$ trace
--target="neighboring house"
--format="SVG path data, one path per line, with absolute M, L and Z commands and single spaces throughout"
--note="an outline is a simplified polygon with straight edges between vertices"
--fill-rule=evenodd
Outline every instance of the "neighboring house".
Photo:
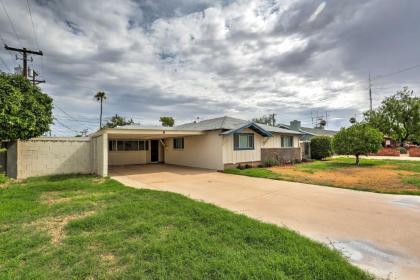
M 88 137 L 72 137 L 68 138 L 46 137 L 35 138 L 28 141 L 18 141 L 8 147 L 7 168 L 10 177 L 24 178 L 34 176 L 73 173 L 92 173 L 102 176 L 107 176 L 109 167 L 119 165 L 146 164 L 160 162 L 170 164 L 219 170 L 241 164 L 257 165 L 268 159 L 276 158 L 280 161 L 301 161 L 301 149 L 299 144 L 300 132 L 285 128 L 273 127 L 244 120 L 228 117 L 223 117 L 171 127 L 149 127 L 134 125 L 99 130 Z
M 302 150 L 303 154 L 302 157 L 305 158 L 310 158 L 310 139 L 316 136 L 326 136 L 333 137 L 338 131 L 331 130 L 327 130 L 321 127 L 320 128 L 316 128 L 302 127 L 300 121 L 295 120 L 290 122 L 290 125 L 280 124 L 279 127 L 280 127 L 297 131 L 301 133 L 300 140 L 301 142 L 302 140 Z

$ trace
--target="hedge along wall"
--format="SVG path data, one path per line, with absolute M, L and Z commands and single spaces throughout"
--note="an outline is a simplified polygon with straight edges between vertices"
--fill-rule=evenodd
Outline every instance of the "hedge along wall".
M 420 148 L 418 147 L 413 147 L 408 150 L 409 157 L 420 157 Z
M 8 149 L 8 176 L 20 179 L 35 176 L 39 176 L 65 174 L 89 174 L 93 173 L 91 139 L 84 137 L 53 138 L 45 137 L 40 138 L 36 138 L 26 141 L 19 141 L 15 142 L 14 149 Z
M 399 149 L 386 147 L 387 148 L 383 148 L 373 155 L 380 156 L 400 156 L 400 152 Z

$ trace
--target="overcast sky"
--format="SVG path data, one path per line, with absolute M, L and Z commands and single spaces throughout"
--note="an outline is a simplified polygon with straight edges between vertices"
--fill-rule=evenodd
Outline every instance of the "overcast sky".
M 173 116 L 178 124 L 189 121 L 226 115 L 248 119 L 270 113 L 276 113 L 279 122 L 286 123 L 294 119 L 301 120 L 303 125 L 312 126 L 310 113 L 329 114 L 327 129 L 335 129 L 348 124 L 348 119 L 355 115 L 361 120 L 361 113 L 368 108 L 368 72 L 375 76 L 391 73 L 420 64 L 420 1 L 408 0 L 297 1 L 254 0 L 240 1 L 192 0 L 145 0 L 141 1 L 69 0 L 65 1 L 29 0 L 34 25 L 33 29 L 26 0 L 1 0 L 0 15 L 0 33 L 3 41 L 12 46 L 43 50 L 44 58 L 34 56 L 30 67 L 35 67 L 48 82 L 40 87 L 54 99 L 54 115 L 59 121 L 53 127 L 53 135 L 72 135 L 85 128 L 95 131 L 98 125 L 99 105 L 92 97 L 98 91 L 106 91 L 108 98 L 104 105 L 104 116 L 109 117 L 115 114 L 130 117 L 144 125 L 158 124 L 159 117 L 164 115 Z M 389 96 L 405 85 L 411 86 L 418 96 L 420 72 L 419 68 L 382 78 L 373 80 L 374 105 L 378 105 L 384 96 Z M 16 61 L 12 54 L 1 48 L 0 56 L 10 70 L 22 62 Z M 8 70 L 0 60 L 0 70 Z

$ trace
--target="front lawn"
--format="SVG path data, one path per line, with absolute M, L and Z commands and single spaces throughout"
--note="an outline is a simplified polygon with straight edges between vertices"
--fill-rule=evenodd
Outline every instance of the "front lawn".
M 235 168 L 225 170 L 226 173 L 273 179 L 299 182 L 322 185 L 385 193 L 407 194 L 420 195 L 420 161 L 382 160 L 367 159 L 363 158 L 359 167 L 354 165 L 355 160 L 352 158 L 333 158 L 323 161 L 317 161 L 292 165 L 267 168 L 255 168 L 242 170 Z
M 195 201 L 174 193 L 128 188 L 113 180 L 84 176 L 36 178 L 19 183 L 14 182 L 0 188 L 0 279 L 372 279 L 372 277 L 350 264 L 337 252 L 286 229 L 260 222 L 205 203 Z

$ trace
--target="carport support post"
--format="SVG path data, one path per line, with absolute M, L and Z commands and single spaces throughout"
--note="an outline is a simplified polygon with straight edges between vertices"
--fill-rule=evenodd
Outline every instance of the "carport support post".
M 102 150 L 103 148 L 102 155 L 103 155 L 102 162 L 103 166 L 102 167 L 102 172 L 101 176 L 105 177 L 108 176 L 108 135 L 106 132 L 103 134 L 102 141 Z

